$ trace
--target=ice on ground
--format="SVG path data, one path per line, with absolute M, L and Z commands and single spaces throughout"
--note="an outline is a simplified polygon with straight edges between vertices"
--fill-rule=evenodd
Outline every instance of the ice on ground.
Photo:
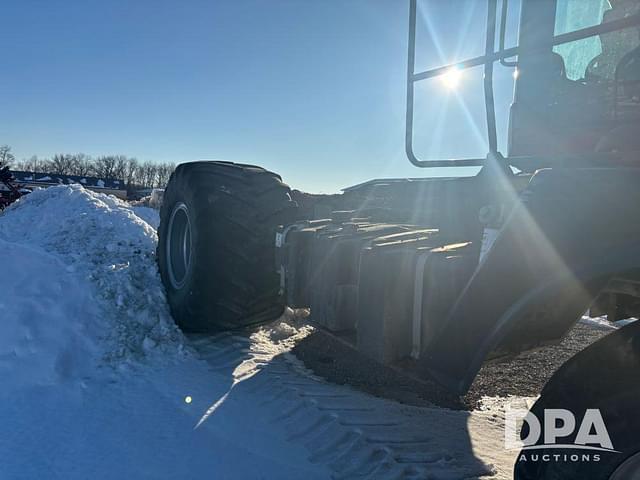
M 154 227 L 139 217 L 129 205 L 112 196 L 92 192 L 79 185 L 61 185 L 35 191 L 16 202 L 0 216 L 0 239 L 38 249 L 56 257 L 62 265 L 52 280 L 66 272 L 73 272 L 87 285 L 100 313 L 100 322 L 106 337 L 104 344 L 106 358 L 116 362 L 136 360 L 156 350 L 165 358 L 182 353 L 183 338 L 170 315 L 155 262 L 156 234 Z M 73 290 L 60 291 L 60 298 L 72 299 L 79 294 Z M 148 211 L 142 214 L 153 223 L 156 219 Z

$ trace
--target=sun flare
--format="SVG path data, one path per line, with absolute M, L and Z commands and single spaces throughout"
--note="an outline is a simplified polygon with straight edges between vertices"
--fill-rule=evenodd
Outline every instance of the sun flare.
M 457 68 L 451 68 L 441 75 L 440 79 L 444 87 L 450 90 L 455 90 L 458 86 L 460 82 L 462 75 L 462 71 Z

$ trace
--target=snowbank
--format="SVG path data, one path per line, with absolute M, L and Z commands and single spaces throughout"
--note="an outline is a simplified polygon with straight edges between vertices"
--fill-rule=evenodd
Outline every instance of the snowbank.
M 157 240 L 155 229 L 139 217 L 129 205 L 113 197 L 89 191 L 78 185 L 64 185 L 36 191 L 15 203 L 0 216 L 0 239 L 19 244 L 57 259 L 58 267 L 40 269 L 23 249 L 14 248 L 16 268 L 21 267 L 32 276 L 34 282 L 66 282 L 71 275 L 79 279 L 58 291 L 53 302 L 60 302 L 60 315 L 53 311 L 48 316 L 50 322 L 59 326 L 75 320 L 64 314 L 65 303 L 78 298 L 93 298 L 96 303 L 92 307 L 98 314 L 83 319 L 86 327 L 99 329 L 103 334 L 100 345 L 107 360 L 118 363 L 136 360 L 156 351 L 165 359 L 182 353 L 183 338 L 170 316 L 155 261 L 155 251 Z M 38 292 L 34 292 L 33 300 L 41 296 Z
M 133 206 L 132 210 L 138 217 L 144 221 L 149 225 L 155 230 L 157 230 L 159 226 L 159 211 L 153 208 L 145 206 Z
M 3 258 L 0 279 L 0 305 L 2 328 L 0 339 L 0 376 L 3 380 L 2 385 L 4 392 L 28 385 L 50 385 L 81 377 L 88 374 L 99 358 L 99 349 L 94 339 L 103 335 L 97 311 L 89 294 L 74 275 L 60 274 L 65 271 L 64 265 L 56 258 L 34 249 L 0 240 L 0 249 Z
M 170 317 L 155 262 L 156 232 L 150 223 L 157 225 L 157 212 L 128 205 L 116 199 L 72 185 L 39 190 L 23 198 L 0 215 L 0 424 L 0 478 L 116 479 L 121 478 L 175 479 L 190 478 L 328 478 L 326 467 L 308 464 L 304 448 L 289 444 L 264 415 L 247 415 L 260 401 L 238 391 L 229 392 L 234 364 L 217 373 L 190 348 L 185 354 L 184 339 Z M 203 415 L 222 397 L 229 400 L 203 423 Z M 233 345 L 230 349 L 233 360 L 236 355 Z

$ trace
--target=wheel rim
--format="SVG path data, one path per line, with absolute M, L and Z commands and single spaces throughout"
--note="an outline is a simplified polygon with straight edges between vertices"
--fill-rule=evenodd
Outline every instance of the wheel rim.
M 640 480 L 640 451 L 630 457 L 626 460 L 614 471 L 609 480 Z
M 180 289 L 185 285 L 187 276 L 189 272 L 191 264 L 192 248 L 191 227 L 189 213 L 187 206 L 181 202 L 175 205 L 172 212 L 169 220 L 167 236 L 166 250 L 165 254 L 168 267 L 169 280 L 174 289 Z

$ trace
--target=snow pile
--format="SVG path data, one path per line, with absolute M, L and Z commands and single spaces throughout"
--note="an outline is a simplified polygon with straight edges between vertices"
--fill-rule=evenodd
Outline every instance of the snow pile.
M 157 240 L 155 229 L 137 215 L 132 207 L 114 197 L 89 191 L 78 185 L 62 185 L 36 191 L 19 200 L 0 217 L 0 239 L 22 245 L 57 258 L 60 267 L 47 269 L 43 272 L 37 267 L 29 269 L 29 258 L 23 251 L 17 253 L 17 261 L 34 277 L 33 282 L 64 282 L 69 275 L 79 279 L 75 284 L 59 290 L 57 299 L 63 308 L 65 302 L 91 297 L 95 299 L 99 320 L 97 325 L 103 334 L 101 345 L 105 358 L 117 363 L 138 359 L 157 350 L 165 357 L 181 353 L 183 338 L 170 316 L 155 261 L 155 251 Z M 76 319 L 62 318 L 47 314 L 48 322 L 62 324 Z M 39 295 L 35 291 L 33 297 L 22 294 L 36 302 Z M 88 309 L 84 306 L 78 309 L 79 316 Z
M 79 283 L 77 278 L 59 273 L 65 269 L 58 259 L 43 252 L 20 245 L 0 240 L 0 249 L 2 253 L 2 274 L 0 278 L 2 334 L 0 338 L 0 377 L 5 391 L 32 384 L 43 385 L 57 384 L 87 375 L 92 365 L 98 358 L 98 348 L 92 339 L 101 336 L 96 309 L 87 291 Z
M 594 327 L 599 328 L 614 330 L 622 327 L 637 320 L 636 318 L 631 318 L 610 322 L 606 316 L 595 317 L 591 317 L 587 315 L 583 315 L 580 321 L 582 324 L 589 325 Z
M 164 189 L 154 188 L 151 192 L 151 194 L 141 198 L 140 200 L 131 203 L 135 206 L 142 206 L 157 210 L 161 208 L 164 196 Z
M 132 209 L 136 216 L 143 220 L 155 230 L 157 231 L 159 224 L 159 211 L 153 208 L 145 206 L 133 206 Z
M 234 345 L 214 345 L 218 355 L 231 355 L 224 361 L 210 365 L 201 360 L 191 345 L 183 355 L 183 337 L 171 320 L 155 262 L 156 234 L 149 222 L 157 225 L 157 211 L 130 206 L 114 198 L 84 190 L 80 185 L 52 187 L 29 194 L 0 215 L 0 394 L 0 478 L 114 479 L 119 478 L 180 479 L 185 478 L 295 478 L 318 479 L 329 477 L 325 466 L 309 464 L 304 447 L 289 443 L 266 416 L 281 410 L 253 414 L 265 397 L 253 397 L 242 388 L 229 393 L 239 353 Z M 227 393 L 226 402 L 197 429 L 193 428 L 212 405 Z M 246 367 L 258 373 L 259 359 Z
M 283 317 L 269 324 L 261 327 L 250 337 L 260 344 L 260 348 L 269 350 L 276 354 L 291 350 L 296 344 L 314 331 L 313 327 L 301 321 L 307 316 L 308 311 L 301 309 L 294 310 L 288 307 L 284 311 Z

